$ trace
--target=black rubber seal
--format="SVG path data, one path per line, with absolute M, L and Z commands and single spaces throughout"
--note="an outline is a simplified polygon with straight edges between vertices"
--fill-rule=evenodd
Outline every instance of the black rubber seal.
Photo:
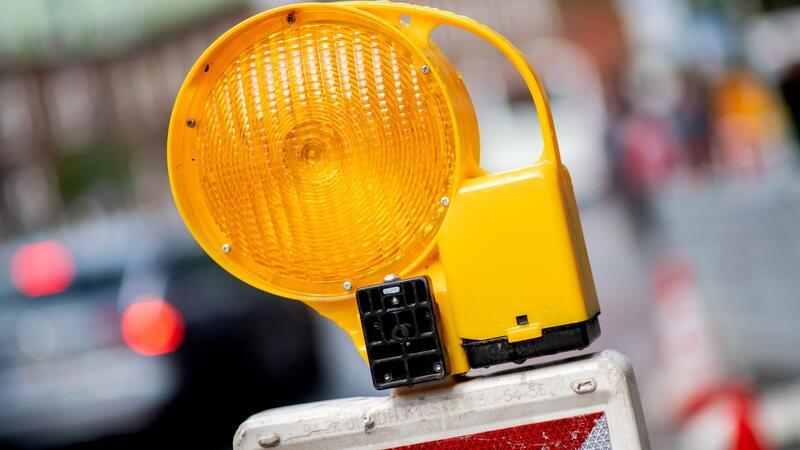
M 463 340 L 462 345 L 466 352 L 470 368 L 481 368 L 509 362 L 521 363 L 526 359 L 586 348 L 600 335 L 600 327 L 597 314 L 587 321 L 544 329 L 541 337 L 513 343 L 509 343 L 506 337 L 480 341 L 476 340 Z

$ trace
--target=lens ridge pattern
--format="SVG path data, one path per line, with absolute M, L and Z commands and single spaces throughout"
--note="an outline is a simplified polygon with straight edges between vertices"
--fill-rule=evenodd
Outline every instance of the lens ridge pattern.
M 237 257 L 248 261 L 261 278 L 288 291 L 320 295 L 341 293 L 343 280 L 366 283 L 408 266 L 432 241 L 446 210 L 439 200 L 452 189 L 456 154 L 454 131 L 442 88 L 431 75 L 422 73 L 406 44 L 375 29 L 346 23 L 309 23 L 296 24 L 275 32 L 245 48 L 231 63 L 222 68 L 202 106 L 205 119 L 197 129 L 193 166 L 200 181 L 201 195 L 218 228 L 231 242 Z

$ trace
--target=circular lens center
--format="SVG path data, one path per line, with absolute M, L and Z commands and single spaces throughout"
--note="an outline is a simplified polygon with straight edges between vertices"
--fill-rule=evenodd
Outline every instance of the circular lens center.
M 333 178 L 339 171 L 343 162 L 343 150 L 345 143 L 339 131 L 332 125 L 319 121 L 307 121 L 294 126 L 284 137 L 284 150 L 288 167 L 300 179 L 314 183 L 324 182 Z
M 300 154 L 300 159 L 304 162 L 310 164 L 314 164 L 318 162 L 324 158 L 325 149 L 317 142 L 310 142 L 303 145 Z

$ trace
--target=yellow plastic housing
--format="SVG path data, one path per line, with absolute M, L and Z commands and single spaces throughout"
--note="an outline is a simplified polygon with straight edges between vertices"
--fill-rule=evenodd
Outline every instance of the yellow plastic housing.
M 344 2 L 333 4 L 302 4 L 274 9 L 251 18 L 227 32 L 205 52 L 189 74 L 175 102 L 168 143 L 168 162 L 173 193 L 182 216 L 197 241 L 217 262 L 239 278 L 266 291 L 305 302 L 347 330 L 363 357 L 367 358 L 354 293 L 359 287 L 379 283 L 385 275 L 426 276 L 431 280 L 450 373 L 463 373 L 469 369 L 461 341 L 503 338 L 512 343 L 541 336 L 543 329 L 585 321 L 600 313 L 569 176 L 560 159 L 549 106 L 540 82 L 519 51 L 495 31 L 470 19 L 431 8 L 388 2 Z M 440 24 L 461 28 L 486 39 L 510 60 L 530 89 L 543 136 L 542 157 L 531 167 L 489 175 L 479 168 L 478 132 L 474 109 L 459 74 L 430 39 L 430 32 Z M 516 316 L 528 315 L 527 325 L 517 325 Z

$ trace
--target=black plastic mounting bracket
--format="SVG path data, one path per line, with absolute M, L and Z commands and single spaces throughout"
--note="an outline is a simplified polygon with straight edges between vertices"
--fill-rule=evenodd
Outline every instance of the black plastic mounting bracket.
M 375 388 L 380 390 L 442 379 L 447 375 L 446 361 L 438 330 L 435 306 L 427 277 L 405 279 L 357 289 L 356 295 L 369 363 Z

